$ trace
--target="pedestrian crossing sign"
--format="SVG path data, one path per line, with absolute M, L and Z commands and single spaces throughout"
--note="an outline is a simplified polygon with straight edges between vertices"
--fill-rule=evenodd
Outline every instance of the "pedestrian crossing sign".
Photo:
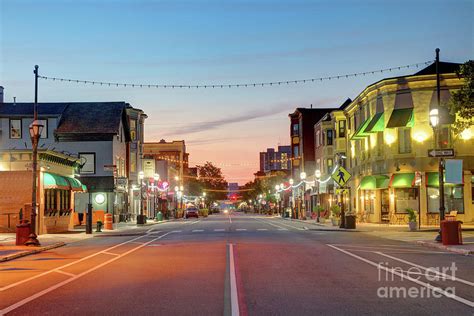
M 341 187 L 345 185 L 351 177 L 351 175 L 346 169 L 341 166 L 339 166 L 339 167 L 332 175 L 333 180 Z

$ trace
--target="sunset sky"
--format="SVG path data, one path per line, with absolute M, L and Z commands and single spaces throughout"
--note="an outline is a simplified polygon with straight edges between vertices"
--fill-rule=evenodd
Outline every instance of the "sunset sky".
M 434 49 L 439 46 L 443 61 L 462 62 L 473 58 L 473 1 L 205 1 L 105 1 L 0 0 L 0 44 L 1 48 L 0 83 L 5 89 L 5 101 L 34 101 L 33 66 L 38 63 L 42 75 L 68 78 L 146 84 L 220 84 L 301 79 L 351 73 L 416 63 L 434 59 Z M 289 143 L 289 114 L 296 107 L 337 107 L 348 97 L 353 98 L 368 85 L 385 77 L 414 73 L 416 68 L 349 79 L 269 87 L 197 89 L 152 89 L 103 87 L 46 81 L 40 81 L 39 101 L 126 101 L 148 113 L 146 124 L 146 141 L 185 139 L 192 164 L 211 161 L 222 167 L 228 181 L 243 183 L 251 179 L 258 168 L 258 151 Z

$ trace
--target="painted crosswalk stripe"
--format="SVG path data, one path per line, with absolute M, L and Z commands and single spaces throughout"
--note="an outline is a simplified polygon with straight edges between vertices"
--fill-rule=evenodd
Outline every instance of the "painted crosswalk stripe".
M 268 231 L 268 229 L 264 228 L 261 228 L 257 229 L 257 231 Z
M 286 231 L 289 229 L 285 228 L 280 228 L 277 230 L 282 231 Z
M 202 232 L 205 230 L 199 229 L 195 229 L 197 230 L 192 230 L 192 232 Z
M 183 231 L 180 230 L 175 230 L 170 233 L 179 233 Z
M 214 229 L 214 231 L 218 232 L 225 231 L 225 229 Z
M 236 231 L 246 231 L 248 229 L 236 229 Z

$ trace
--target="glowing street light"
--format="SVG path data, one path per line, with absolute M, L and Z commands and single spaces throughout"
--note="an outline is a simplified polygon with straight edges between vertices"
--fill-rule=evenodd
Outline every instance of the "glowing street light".
M 140 171 L 138 175 L 139 176 L 140 190 L 140 213 L 141 214 L 137 215 L 137 225 L 140 225 L 145 224 L 145 217 L 143 214 L 143 186 L 144 172 L 142 171 Z
M 301 180 L 305 180 L 307 175 L 306 174 L 305 172 L 301 172 L 300 174 L 300 178 Z

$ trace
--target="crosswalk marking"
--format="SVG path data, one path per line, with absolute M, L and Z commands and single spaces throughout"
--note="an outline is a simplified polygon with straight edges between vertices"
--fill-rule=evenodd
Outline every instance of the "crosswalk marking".
M 214 229 L 214 231 L 218 232 L 225 231 L 225 229 Z
M 264 228 L 261 228 L 257 229 L 257 231 L 268 231 L 268 229 Z
M 205 230 L 199 229 L 194 229 L 196 230 L 192 230 L 192 232 L 202 232 Z
M 236 231 L 246 231 L 248 229 L 244 229 L 240 228 L 242 229 L 236 229 Z
M 285 228 L 280 228 L 277 230 L 282 231 L 286 231 L 289 229 Z

